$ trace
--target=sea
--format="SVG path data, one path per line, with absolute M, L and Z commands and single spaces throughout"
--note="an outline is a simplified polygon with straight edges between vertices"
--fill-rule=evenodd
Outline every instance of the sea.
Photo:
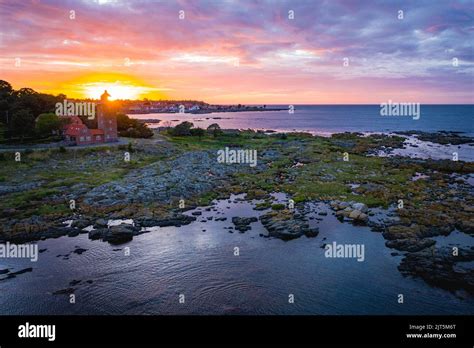
M 474 297 L 464 291 L 450 291 L 429 285 L 421 279 L 402 275 L 397 268 L 404 255 L 386 247 L 382 235 L 366 227 L 342 223 L 334 217 L 326 204 L 313 202 L 311 226 L 321 230 L 316 238 L 303 237 L 289 241 L 262 237 L 266 232 L 259 220 L 251 224 L 252 229 L 244 233 L 233 231 L 232 216 L 251 217 L 263 213 L 253 209 L 256 203 L 243 200 L 244 196 L 233 196 L 228 199 L 214 201 L 211 211 L 202 206 L 195 209 L 203 214 L 193 223 L 180 227 L 157 227 L 125 244 L 116 246 L 97 240 L 89 240 L 86 232 L 75 237 L 66 236 L 37 242 L 40 252 L 37 263 L 24 259 L 0 259 L 0 269 L 21 270 L 32 266 L 32 271 L 8 278 L 0 273 L 0 314 L 68 314 L 221 315 L 253 314 L 258 315 L 397 315 L 474 314 Z M 196 115 L 160 114 L 130 115 L 142 119 L 159 119 L 172 125 L 187 120 L 202 128 L 216 122 L 223 128 L 286 131 L 302 131 L 325 135 L 337 132 L 392 132 L 414 130 L 430 132 L 449 131 L 473 135 L 474 105 L 422 105 L 420 118 L 380 116 L 380 107 L 371 105 L 317 106 L 296 105 L 294 114 L 283 111 L 217 113 Z M 354 258 L 326 258 L 324 245 L 334 243 L 364 245 L 365 256 L 362 262 Z M 450 235 L 435 238 L 438 246 L 474 247 L 474 237 L 454 230 Z M 428 156 L 448 155 L 452 149 L 427 144 Z M 465 146 L 461 149 L 464 158 L 472 158 L 472 147 Z M 275 199 L 285 202 L 280 193 L 275 193 Z M 226 221 L 215 221 L 216 216 L 227 217 Z M 413 149 L 420 156 L 420 145 Z M 74 253 L 77 248 L 85 249 L 82 253 Z M 76 300 L 71 303 L 71 290 Z M 316 215 L 324 210 L 328 215 Z M 403 303 L 398 302 L 401 294 L 404 299 Z
M 159 124 L 154 124 L 151 126 L 162 126 L 166 123 L 172 126 L 183 121 L 190 121 L 197 127 L 205 128 L 211 124 L 216 123 L 222 128 L 231 129 L 244 129 L 309 132 L 322 135 L 343 132 L 381 132 L 386 133 L 411 130 L 429 132 L 449 131 L 454 132 L 462 132 L 470 136 L 474 136 L 474 104 L 467 105 L 420 105 L 420 116 L 381 116 L 381 105 L 295 105 L 291 108 L 287 105 L 267 105 L 266 109 L 286 109 L 277 111 L 245 112 L 228 112 L 204 114 L 173 114 L 155 113 L 130 115 L 131 117 L 141 119 L 158 119 L 163 121 Z

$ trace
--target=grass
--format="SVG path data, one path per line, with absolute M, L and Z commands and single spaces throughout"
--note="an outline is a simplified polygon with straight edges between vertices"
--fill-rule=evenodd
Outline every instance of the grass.
M 177 137 L 165 136 L 174 146 L 178 153 L 191 150 L 214 150 L 230 147 L 248 148 L 257 149 L 259 162 L 264 162 L 267 166 L 267 170 L 233 174 L 223 192 L 208 192 L 187 201 L 186 204 L 209 205 L 213 200 L 231 192 L 235 193 L 246 192 L 249 199 L 260 199 L 272 192 L 286 192 L 297 202 L 312 200 L 329 200 L 333 199 L 352 200 L 364 203 L 371 207 L 380 206 L 386 207 L 401 198 L 410 198 L 414 205 L 423 200 L 427 184 L 422 181 L 414 182 L 410 180 L 415 171 L 420 171 L 419 166 L 393 167 L 387 158 L 371 157 L 343 148 L 337 142 L 349 140 L 365 145 L 379 143 L 381 139 L 371 138 L 357 138 L 352 135 L 342 135 L 334 138 L 311 137 L 306 134 L 290 134 L 285 137 L 278 135 L 267 136 L 253 132 L 242 132 L 239 136 L 226 134 L 216 137 L 206 135 L 200 138 L 191 136 Z M 54 150 L 34 151 L 23 155 L 21 163 L 13 161 L 13 154 L 5 154 L 0 171 L 0 182 L 9 186 L 26 182 L 41 181 L 42 185 L 27 191 L 4 195 L 0 203 L 0 209 L 13 208 L 21 208 L 23 217 L 30 214 L 53 215 L 69 211 L 64 202 L 59 202 L 72 186 L 82 184 L 91 189 L 103 184 L 124 178 L 130 171 L 138 169 L 158 161 L 170 161 L 176 154 L 146 154 L 133 146 L 130 162 L 123 161 L 123 152 L 129 149 L 125 144 L 122 149 L 115 147 L 103 147 L 79 149 L 63 151 Z M 363 184 L 370 183 L 379 185 L 381 189 L 354 194 L 348 184 L 353 183 Z M 273 160 L 262 159 L 261 153 L 268 150 L 275 150 L 282 155 Z M 270 207 L 274 210 L 283 210 L 285 205 L 265 202 L 265 207 Z M 342 161 L 344 151 L 350 152 L 349 161 Z M 292 167 L 296 162 L 303 162 L 304 166 Z
M 171 136 L 165 134 L 165 138 L 172 143 L 177 145 L 185 150 L 213 150 L 222 149 L 226 147 L 234 147 L 258 149 L 263 149 L 270 146 L 275 143 L 278 139 L 275 137 L 262 136 L 257 133 L 247 132 L 243 132 L 239 135 L 231 135 L 224 134 L 220 136 L 214 137 L 211 135 L 206 135 L 202 137 L 190 136 Z
M 40 215 L 50 215 L 65 214 L 70 213 L 70 209 L 68 205 L 64 204 L 60 204 L 54 205 L 44 204 L 46 205 L 42 205 L 34 211 L 35 214 Z
M 131 162 L 124 162 L 123 157 L 123 152 L 115 148 L 97 148 L 77 149 L 65 152 L 56 150 L 29 151 L 23 154 L 20 162 L 15 162 L 12 152 L 5 154 L 5 159 L 0 167 L 0 180 L 3 184 L 13 186 L 36 181 L 42 185 L 25 191 L 12 193 L 3 196 L 0 202 L 0 210 L 13 208 L 20 210 L 18 217 L 34 214 L 47 215 L 70 211 L 55 203 L 59 198 L 73 191 L 68 188 L 78 184 L 83 184 L 90 188 L 96 187 L 105 183 L 121 179 L 129 172 L 143 167 L 159 160 L 163 160 L 167 156 L 161 155 L 153 155 L 136 152 L 132 154 Z M 104 156 L 110 156 L 111 165 L 102 163 Z
M 210 205 L 210 204 L 213 200 L 218 198 L 219 194 L 216 192 L 211 191 L 204 194 L 197 199 L 197 205 L 204 206 Z
M 272 204 L 271 206 L 272 210 L 281 210 L 285 209 L 286 205 L 281 203 L 277 203 L 279 204 Z

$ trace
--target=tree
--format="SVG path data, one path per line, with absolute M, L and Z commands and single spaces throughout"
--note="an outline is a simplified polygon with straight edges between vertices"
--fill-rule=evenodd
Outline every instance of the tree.
M 61 128 L 64 123 L 55 113 L 44 113 L 39 115 L 36 119 L 35 130 L 38 135 L 42 137 L 47 137 L 53 134 L 58 134 Z
M 170 129 L 170 134 L 176 136 L 186 136 L 191 135 L 191 128 L 194 127 L 193 123 L 186 121 L 185 121 L 174 127 L 175 128 Z
M 63 96 L 56 97 L 52 95 L 40 93 L 35 92 L 32 88 L 22 88 L 18 90 L 13 92 L 13 101 L 11 107 L 12 113 L 22 110 L 28 110 L 33 117 L 33 121 L 42 113 L 49 113 L 55 111 L 55 103 L 64 101 L 59 99 Z M 31 124 L 32 128 L 34 129 L 34 124 Z
M 35 119 L 30 110 L 26 109 L 20 109 L 22 110 L 15 111 L 12 116 L 11 125 L 11 129 L 13 133 L 17 136 L 21 137 L 23 139 L 24 137 L 32 134 L 34 130 L 35 123 Z
M 133 119 L 131 119 L 128 115 L 124 114 L 117 114 L 116 118 L 117 120 L 117 127 L 118 131 L 124 131 L 129 129 L 130 128 L 134 128 L 136 125 L 137 121 Z
M 205 135 L 205 130 L 201 128 L 192 128 L 194 129 L 190 129 L 190 134 L 193 136 L 198 136 L 200 140 L 202 136 Z
M 139 136 L 137 137 L 142 138 L 149 138 L 153 137 L 154 133 L 146 124 L 142 123 L 141 123 L 137 121 L 138 126 L 135 128 L 138 132 Z
M 56 103 L 65 100 L 66 96 L 62 94 L 55 96 L 49 94 L 39 93 L 30 88 L 22 88 L 15 91 L 7 81 L 0 80 L 0 121 L 6 125 L 8 130 L 6 134 L 9 137 L 19 137 L 23 138 L 26 135 L 33 135 L 35 128 L 35 121 L 36 117 L 43 113 L 47 113 L 54 112 Z
M 11 84 L 6 81 L 2 80 L 0 80 L 0 98 L 4 98 L 4 97 L 12 94 L 13 90 Z
M 213 137 L 216 137 L 222 134 L 222 131 L 220 127 L 217 123 L 213 123 L 207 127 L 207 132 L 213 135 Z
M 9 123 L 9 118 L 11 117 L 10 112 L 11 105 L 13 101 L 13 93 L 14 91 L 11 85 L 7 82 L 3 80 L 0 80 L 0 121 L 6 125 Z
M 154 135 L 153 131 L 145 124 L 138 121 L 138 120 L 130 118 L 127 114 L 117 114 L 117 128 L 120 136 L 126 137 L 137 138 L 149 138 Z

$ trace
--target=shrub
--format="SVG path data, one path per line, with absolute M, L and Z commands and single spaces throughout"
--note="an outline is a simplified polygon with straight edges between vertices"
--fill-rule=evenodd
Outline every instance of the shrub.
M 170 129 L 169 132 L 171 135 L 176 136 L 187 136 L 191 135 L 191 128 L 194 127 L 193 123 L 186 121 L 185 121 Z
M 201 128 L 192 128 L 194 129 L 190 129 L 190 132 L 191 136 L 195 136 L 202 137 L 204 134 L 205 136 L 205 130 Z
M 277 203 L 279 204 L 274 204 L 271 206 L 272 210 L 281 210 L 285 209 L 285 204 Z
M 53 134 L 58 134 L 61 128 L 64 123 L 56 114 L 52 113 L 44 113 L 39 115 L 36 119 L 35 124 L 35 132 L 41 137 L 47 137 Z
M 213 135 L 213 137 L 216 137 L 222 135 L 223 133 L 220 127 L 217 123 L 216 123 L 209 125 L 207 128 L 207 132 Z
M 117 114 L 117 128 L 120 136 L 124 137 L 139 138 L 149 138 L 154 135 L 153 131 L 145 124 L 138 121 L 138 120 L 130 118 L 124 114 Z

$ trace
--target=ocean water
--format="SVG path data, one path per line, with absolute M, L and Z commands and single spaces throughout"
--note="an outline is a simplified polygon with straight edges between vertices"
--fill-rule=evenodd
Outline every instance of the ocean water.
M 338 132 L 388 132 L 414 130 L 430 132 L 445 131 L 465 132 L 469 136 L 474 136 L 474 105 L 421 105 L 419 120 L 409 116 L 380 116 L 380 105 L 295 105 L 294 113 L 290 114 L 287 110 L 281 111 L 247 112 L 238 112 L 203 114 L 156 114 L 130 115 L 131 117 L 145 119 L 160 119 L 164 122 L 168 121 L 173 125 L 186 120 L 193 122 L 197 126 L 204 128 L 213 123 L 218 123 L 222 128 L 241 129 L 270 129 L 280 131 L 306 131 L 321 134 L 326 134 Z M 288 109 L 288 105 L 270 105 L 266 108 L 283 108 Z M 162 124 L 154 124 L 151 126 L 157 126 Z
M 229 233 L 232 216 L 248 217 L 261 215 L 249 202 L 234 200 L 243 196 L 234 196 L 229 200 L 220 200 L 215 203 L 216 212 L 198 208 L 203 214 L 192 224 L 180 227 L 151 228 L 151 232 L 135 237 L 132 241 L 120 246 L 113 246 L 98 240 L 90 241 L 85 234 L 74 237 L 63 237 L 38 242 L 40 248 L 48 250 L 40 254 L 38 262 L 16 259 L 0 260 L 0 269 L 7 267 L 15 271 L 28 267 L 34 267 L 32 272 L 19 275 L 15 278 L 0 281 L 0 314 L 205 314 L 305 314 L 310 315 L 365 314 L 474 314 L 474 300 L 469 295 L 461 293 L 456 294 L 430 286 L 420 279 L 402 276 L 397 269 L 402 256 L 391 256 L 393 250 L 385 247 L 385 241 L 380 233 L 371 232 L 369 228 L 339 222 L 324 203 L 315 203 L 309 216 L 322 217 L 323 221 L 309 220 L 311 225 L 320 227 L 320 234 L 314 238 L 301 238 L 287 242 L 259 236 L 266 231 L 260 222 L 251 223 L 252 230 L 242 234 L 236 231 Z M 364 244 L 365 255 L 363 263 L 353 258 L 327 258 L 321 245 L 333 243 Z M 449 237 L 437 237 L 438 244 L 474 246 L 474 237 L 454 231 Z M 76 304 L 69 304 L 69 295 L 53 295 L 53 292 L 70 287 L 73 280 L 82 280 L 75 288 Z M 207 221 L 208 216 L 227 217 L 227 221 Z M 70 252 L 78 246 L 88 250 L 79 255 Z M 397 302 L 398 294 L 404 294 L 404 305 Z M 130 256 L 125 256 L 124 247 L 130 247 Z M 287 301 L 291 293 L 296 301 L 291 304 Z M 321 211 L 329 212 L 327 216 L 315 215 Z M 185 303 L 179 303 L 180 294 L 184 295 Z M 239 256 L 234 255 L 235 247 L 239 247 Z M 70 254 L 66 260 L 58 255 Z
M 119 246 L 88 239 L 87 234 L 39 241 L 39 249 L 46 249 L 36 262 L 20 259 L 0 259 L 0 270 L 7 268 L 16 271 L 33 266 L 33 272 L 21 274 L 12 279 L 0 279 L 0 314 L 275 314 L 474 314 L 474 297 L 463 292 L 454 293 L 430 286 L 420 279 L 402 276 L 397 268 L 402 257 L 386 247 L 382 235 L 364 227 L 339 222 L 323 204 L 314 208 L 330 212 L 321 222 L 309 220 L 321 229 L 316 238 L 304 237 L 287 242 L 260 237 L 266 231 L 259 221 L 251 224 L 252 230 L 245 233 L 229 233 L 232 216 L 259 216 L 250 203 L 237 201 L 216 201 L 216 211 L 207 212 L 201 207 L 202 214 L 195 223 L 180 227 L 153 228 L 150 232 L 136 237 L 129 243 Z M 137 118 L 155 118 L 175 124 L 188 119 L 201 128 L 216 122 L 223 128 L 293 130 L 327 134 L 335 132 L 389 132 L 409 130 L 438 131 L 456 131 L 474 135 L 473 125 L 474 105 L 422 106 L 420 120 L 404 117 L 381 117 L 378 106 L 296 106 L 294 115 L 284 111 L 222 113 L 198 115 L 159 114 L 131 115 Z M 365 245 L 365 260 L 325 258 L 322 244 L 338 242 Z M 437 245 L 474 246 L 474 237 L 456 231 L 447 236 L 435 237 Z M 429 145 L 425 148 L 417 146 L 418 154 L 449 158 L 452 149 Z M 55 291 L 75 287 L 76 303 L 70 305 L 68 295 L 52 295 Z M 467 146 L 460 150 L 461 159 L 474 158 L 472 148 Z M 227 217 L 227 221 L 208 221 L 208 216 Z M 82 255 L 71 253 L 77 247 L 87 249 Z M 405 304 L 399 304 L 397 300 L 399 294 L 404 294 Z M 185 295 L 185 304 L 179 304 L 179 294 Z M 294 304 L 288 303 L 289 293 L 295 296 Z M 130 256 L 124 256 L 124 247 L 130 247 Z M 234 256 L 234 247 L 239 247 L 240 256 Z M 76 285 L 69 285 L 73 280 L 82 282 Z

